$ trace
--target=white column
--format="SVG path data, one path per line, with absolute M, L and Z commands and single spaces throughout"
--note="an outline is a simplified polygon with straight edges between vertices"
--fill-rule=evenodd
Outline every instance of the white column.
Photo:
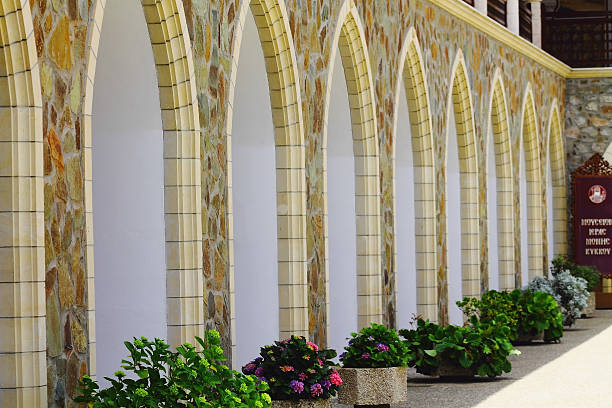
M 542 29 L 541 6 L 541 0 L 529 0 L 531 5 L 532 23 L 532 43 L 536 46 L 542 48 Z
M 508 0 L 506 4 L 507 8 L 507 27 L 513 34 L 519 35 L 519 0 Z
M 475 0 L 475 6 L 476 10 L 486 16 L 487 14 L 487 0 Z

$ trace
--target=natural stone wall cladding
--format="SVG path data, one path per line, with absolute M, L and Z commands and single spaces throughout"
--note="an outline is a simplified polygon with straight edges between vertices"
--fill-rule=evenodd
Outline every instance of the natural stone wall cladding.
M 603 154 L 612 141 L 612 78 L 594 78 L 592 79 L 568 79 L 566 87 L 565 132 L 567 156 L 568 175 L 583 163 L 595 153 Z
M 396 276 L 394 261 L 395 248 L 393 205 L 393 119 L 400 51 L 409 28 L 414 28 L 422 50 L 430 100 L 437 190 L 436 223 L 440 321 L 447 321 L 447 274 L 460 271 L 446 271 L 446 213 L 444 200 L 447 105 L 452 64 L 460 48 L 463 53 L 473 105 L 478 169 L 486 169 L 486 133 L 493 74 L 499 67 L 507 99 L 514 179 L 518 181 L 520 114 L 528 82 L 532 84 L 541 164 L 547 162 L 546 141 L 549 115 L 554 99 L 559 100 L 559 112 L 564 112 L 566 80 L 424 0 L 356 0 L 355 4 L 362 22 L 372 70 L 380 160 L 381 257 L 384 322 L 395 326 Z M 44 171 L 44 222 L 47 314 L 48 392 L 50 406 L 70 406 L 78 376 L 88 371 L 88 336 L 86 250 L 82 135 L 83 91 L 86 86 L 86 52 L 91 29 L 93 11 L 101 0 L 30 0 L 42 92 L 42 116 Z M 226 131 L 231 110 L 228 97 L 236 22 L 244 0 L 182 0 L 192 46 L 201 132 L 203 272 L 204 307 L 207 326 L 220 329 L 224 345 L 231 346 L 230 255 L 227 212 L 227 156 Z M 310 286 L 308 329 L 316 342 L 325 343 L 327 295 L 324 233 L 323 124 L 330 52 L 343 0 L 285 0 L 287 16 L 297 60 L 306 155 L 306 206 L 308 277 Z M 592 154 L 583 147 L 603 151 L 612 137 L 609 127 L 609 80 L 578 80 L 568 82 L 568 149 L 572 169 Z M 485 172 L 480 172 L 479 184 L 481 288 L 487 288 L 487 238 Z M 515 270 L 520 270 L 520 216 L 515 221 Z M 587 96 L 593 87 L 597 89 L 597 96 Z M 514 203 L 519 201 L 518 189 L 514 191 Z
M 573 219 L 570 212 L 573 207 L 573 198 L 571 190 L 571 173 L 580 166 L 594 154 L 599 153 L 603 155 L 612 141 L 612 78 L 593 78 L 589 79 L 568 79 L 566 87 L 565 126 L 565 131 L 567 166 L 568 196 L 567 205 L 569 223 L 568 226 L 570 238 L 573 233 Z M 570 254 L 573 250 L 570 246 Z

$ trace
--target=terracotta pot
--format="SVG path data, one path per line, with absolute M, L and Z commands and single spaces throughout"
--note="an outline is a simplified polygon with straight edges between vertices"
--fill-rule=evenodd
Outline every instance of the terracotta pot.
M 589 297 L 587 301 L 587 305 L 586 306 L 582 312 L 582 317 L 593 317 L 594 314 L 596 309 L 596 297 L 595 292 L 590 292 Z
M 519 334 L 519 335 L 518 339 L 514 342 L 512 343 L 530 343 L 534 341 L 542 341 L 544 338 L 544 333 L 543 331 L 535 335 L 527 334 L 523 333 Z
M 389 368 L 343 368 L 339 370 L 343 383 L 340 387 L 338 395 L 338 403 L 348 405 L 385 405 L 403 402 L 407 399 L 407 367 L 391 367 Z
M 299 400 L 273 400 L 271 406 L 273 408 L 331 408 L 331 399 L 325 399 L 305 400 L 307 399 Z

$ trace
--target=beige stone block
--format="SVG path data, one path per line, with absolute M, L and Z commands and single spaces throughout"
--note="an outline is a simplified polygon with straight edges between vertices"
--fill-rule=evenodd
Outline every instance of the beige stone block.
M 0 365 L 3 369 L 0 372 L 0 383 L 5 388 L 20 388 L 24 392 L 28 389 L 34 389 L 46 385 L 46 364 L 44 352 L 33 353 L 11 354 L 0 354 Z M 22 405 L 24 407 L 33 407 L 37 405 Z M 16 407 L 20 405 L 12 405 L 10 407 Z M 34 398 L 34 396 L 30 396 L 29 398 Z
M 382 314 L 382 296 L 381 294 L 382 286 L 379 278 L 378 282 L 380 284 L 375 287 L 370 287 L 369 290 L 370 293 L 366 295 L 358 295 L 357 300 L 358 312 L 358 316 L 373 316 L 377 315 Z
M 299 191 L 295 192 L 277 192 L 277 216 L 283 216 L 291 214 L 302 215 L 306 215 L 306 202 L 305 195 L 303 191 Z
M 381 250 L 380 247 L 380 236 L 376 235 L 360 235 L 356 237 L 357 254 L 362 255 L 380 255 Z
M 0 318 L 6 318 L 37 317 L 44 316 L 46 312 L 45 291 L 45 283 L 43 282 L 0 283 L 0 296 L 3 306 L 0 310 Z
M 278 169 L 277 167 L 276 171 L 277 189 L 277 193 L 288 192 L 305 192 L 305 173 L 304 169 Z
M 94 341 L 90 341 L 88 345 L 89 351 L 89 365 L 88 367 L 89 371 L 89 375 L 93 377 L 97 375 L 97 343 Z
M 418 271 L 436 271 L 436 252 L 429 252 L 427 253 L 419 253 L 416 259 L 416 266 Z M 429 239 L 433 240 L 433 236 Z M 435 240 L 434 243 L 435 246 Z
M 358 236 L 376 235 L 380 235 L 380 216 L 377 214 L 370 215 L 356 215 L 356 232 Z
M 287 308 L 279 309 L 279 330 L 280 338 L 283 339 L 288 337 L 292 334 L 299 335 L 303 335 L 307 336 L 308 330 L 308 310 L 305 306 L 304 308 Z
M 381 285 L 381 277 L 378 275 L 358 275 L 357 278 L 357 296 L 368 296 L 374 294 L 376 294 L 380 292 L 379 286 Z
M 297 262 L 302 263 L 306 262 L 306 239 L 279 239 L 277 243 L 277 247 L 278 259 L 279 262 Z
M 280 308 L 308 308 L 307 286 L 305 285 L 278 285 L 279 305 Z
M 284 284 L 293 285 L 306 284 L 307 280 L 307 276 L 306 267 L 305 263 L 301 262 L 278 262 L 278 284 L 281 285 L 286 285 Z
M 95 310 L 95 279 L 93 276 L 87 278 L 87 308 L 92 311 Z
M 167 298 L 167 319 L 168 325 L 187 325 L 202 324 L 204 320 L 203 301 L 201 297 L 194 298 Z
M 357 255 L 357 276 L 364 275 L 380 275 L 380 256 L 365 255 L 363 256 Z
M 277 216 L 277 235 L 278 239 L 306 239 L 305 230 L 304 216 L 298 215 L 296 216 Z
M 166 242 L 166 259 L 167 269 L 173 269 L 177 270 L 184 269 L 196 269 L 201 266 L 201 262 L 202 246 L 201 241 L 196 241 L 192 242 Z
M 168 270 L 166 276 L 166 293 L 168 297 L 182 298 L 183 297 L 196 297 L 202 295 L 203 279 L 201 270 L 194 269 L 192 270 Z
M 373 195 L 366 195 L 360 196 L 355 198 L 355 213 L 362 215 L 376 214 L 379 210 L 380 206 L 380 197 Z
M 5 319 L 0 319 L 0 330 L 3 334 L 0 338 L 0 355 L 3 353 L 23 353 L 42 351 L 46 349 L 45 321 L 44 317 L 21 317 L 23 318 Z

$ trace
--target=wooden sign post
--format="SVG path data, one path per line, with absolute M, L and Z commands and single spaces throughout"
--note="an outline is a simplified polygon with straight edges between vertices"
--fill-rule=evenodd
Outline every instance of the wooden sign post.
M 576 263 L 581 265 L 596 266 L 604 279 L 612 279 L 612 167 L 603 158 L 600 154 L 594 154 L 587 162 L 572 173 L 574 201 L 574 242 Z M 612 293 L 606 293 L 600 284 L 596 294 L 596 307 L 601 308 L 612 308 Z

